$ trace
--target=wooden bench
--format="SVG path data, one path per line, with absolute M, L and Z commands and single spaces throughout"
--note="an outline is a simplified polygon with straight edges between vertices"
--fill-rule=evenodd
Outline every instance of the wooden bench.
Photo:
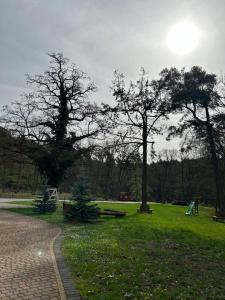
M 219 222 L 225 223 L 225 217 L 222 217 L 214 216 L 212 217 L 214 221 Z
M 104 209 L 104 211 L 100 212 L 99 211 L 99 215 L 113 216 L 118 217 L 122 217 L 126 216 L 126 212 L 124 212 L 108 209 Z

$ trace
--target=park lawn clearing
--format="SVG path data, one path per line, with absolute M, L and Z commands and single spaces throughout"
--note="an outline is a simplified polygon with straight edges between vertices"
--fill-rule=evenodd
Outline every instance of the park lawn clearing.
M 86 299 L 94 300 L 151 299 L 225 299 L 225 241 L 224 237 L 225 229 L 225 224 L 214 222 L 211 217 L 213 210 L 209 208 L 200 207 L 200 216 L 185 216 L 186 207 L 167 205 L 152 205 L 153 215 L 136 214 L 137 204 L 112 204 L 102 203 L 98 205 L 103 209 L 108 208 L 127 212 L 127 216 L 122 218 L 101 217 L 99 222 L 88 224 L 69 224 L 64 222 L 60 211 L 53 214 L 36 215 L 36 217 L 60 224 L 64 224 L 64 238 L 62 246 L 63 253 L 71 271 L 76 287 L 82 296 Z M 30 215 L 34 215 L 31 208 L 17 208 L 12 210 Z
M 33 206 L 33 201 L 31 200 L 24 200 L 18 201 L 20 200 L 16 201 L 12 201 L 8 203 L 10 204 L 25 205 L 29 206 Z

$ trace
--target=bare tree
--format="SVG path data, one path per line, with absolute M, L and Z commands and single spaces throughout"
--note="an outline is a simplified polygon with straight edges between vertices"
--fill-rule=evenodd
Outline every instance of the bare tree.
M 147 158 L 148 146 L 149 144 L 154 145 L 153 134 L 159 134 L 162 128 L 159 122 L 161 119 L 165 118 L 168 111 L 167 102 L 162 93 L 164 84 L 162 80 L 154 81 L 149 81 L 147 74 L 144 69 L 141 69 L 140 79 L 136 83 L 131 82 L 129 86 L 126 87 L 124 75 L 116 71 L 112 87 L 113 94 L 118 104 L 114 108 L 105 105 L 105 109 L 107 112 L 113 128 L 112 133 L 115 140 L 117 137 L 118 144 L 125 145 L 135 145 L 136 149 L 142 148 L 142 203 L 140 207 L 140 212 L 151 212 L 150 206 L 147 203 L 148 198 L 147 193 Z
M 28 83 L 34 90 L 32 93 L 24 95 L 21 101 L 14 102 L 9 106 L 4 106 L 4 115 L 0 122 L 10 129 L 13 134 L 25 141 L 24 150 L 29 157 L 33 160 L 40 170 L 48 179 L 48 184 L 57 187 L 66 171 L 74 162 L 74 158 L 82 154 L 87 148 L 87 144 L 83 143 L 88 139 L 96 137 L 102 124 L 98 117 L 98 109 L 97 105 L 89 101 L 89 95 L 96 91 L 96 87 L 86 74 L 78 69 L 75 64 L 69 64 L 69 60 L 60 53 L 50 53 L 50 67 L 41 75 L 31 76 L 27 76 Z

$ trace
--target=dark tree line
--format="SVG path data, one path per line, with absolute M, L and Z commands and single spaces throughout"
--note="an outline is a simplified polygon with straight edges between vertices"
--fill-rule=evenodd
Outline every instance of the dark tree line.
M 10 133 L 6 130 L 0 127 L 0 189 L 4 196 L 4 192 L 24 192 L 28 191 L 34 193 L 39 187 L 42 181 L 41 177 L 37 169 L 31 160 L 24 155 L 23 148 L 18 140 L 15 140 Z
M 201 203 L 214 205 L 215 197 L 216 197 L 213 176 L 213 170 L 211 166 L 209 157 L 195 157 L 188 154 L 182 156 L 182 160 L 177 160 L 179 153 L 174 150 L 162 150 L 152 163 L 147 166 L 148 175 L 147 190 L 147 196 L 149 200 L 164 203 L 170 203 L 176 200 L 181 200 L 189 202 L 197 197 Z M 69 191 L 72 184 L 81 176 L 85 176 L 88 180 L 91 186 L 93 193 L 98 197 L 104 199 L 118 200 L 121 192 L 126 192 L 133 201 L 141 201 L 141 195 L 142 165 L 141 159 L 137 157 L 121 162 L 118 158 L 111 156 L 110 163 L 106 160 L 91 158 L 79 161 L 70 170 L 62 183 L 62 187 L 64 191 Z M 122 178 L 119 180 L 120 175 Z
M 147 192 L 147 196 L 149 200 L 163 203 L 178 200 L 190 201 L 197 196 L 203 203 L 213 205 L 216 198 L 213 176 L 213 171 L 211 167 L 209 157 L 197 156 L 186 153 L 180 153 L 175 150 L 161 150 L 152 163 L 147 166 L 148 173 Z M 88 155 L 75 161 L 74 165 L 68 169 L 61 183 L 59 188 L 61 192 L 71 192 L 71 188 L 80 177 L 86 177 L 91 187 L 93 193 L 97 198 L 118 200 L 121 192 L 125 192 L 135 201 L 141 201 L 141 186 L 142 164 L 139 154 L 127 157 L 122 152 L 118 157 L 117 153 L 109 153 L 104 150 L 101 154 L 99 150 L 94 156 Z M 8 149 L 4 149 L 4 156 L 1 156 L 0 181 L 0 189 L 4 192 L 36 192 L 42 188 L 43 181 L 34 165 L 29 163 L 20 156 L 12 156 Z M 1 140 L 5 145 L 6 140 L 1 136 Z

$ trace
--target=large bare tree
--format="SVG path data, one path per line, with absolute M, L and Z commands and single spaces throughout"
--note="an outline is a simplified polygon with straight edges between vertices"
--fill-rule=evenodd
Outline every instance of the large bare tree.
M 149 81 L 147 72 L 143 69 L 141 69 L 140 78 L 135 83 L 131 82 L 127 88 L 125 81 L 124 75 L 118 72 L 115 73 L 115 77 L 113 81 L 112 90 L 117 103 L 115 107 L 110 107 L 106 105 L 105 108 L 112 123 L 111 127 L 113 128 L 112 132 L 115 141 L 117 138 L 118 144 L 125 145 L 134 145 L 134 152 L 138 149 L 142 149 L 142 202 L 140 208 L 140 212 L 152 212 L 148 203 L 147 188 L 147 169 L 148 147 L 149 144 L 154 145 L 154 134 L 159 134 L 162 128 L 160 121 L 165 118 L 169 110 L 166 99 L 163 94 L 164 83 L 161 79 Z
M 64 57 L 62 53 L 50 53 L 50 66 L 43 74 L 34 76 L 27 76 L 28 83 L 33 90 L 31 93 L 24 95 L 20 101 L 13 102 L 10 106 L 4 106 L 4 115 L 1 120 L 2 125 L 11 130 L 12 134 L 18 137 L 18 140 L 24 140 L 24 151 L 33 160 L 40 170 L 47 178 L 49 185 L 57 187 L 66 171 L 73 163 L 75 158 L 83 153 L 87 150 L 87 139 L 96 137 L 102 124 L 98 117 L 98 108 L 96 104 L 89 101 L 90 95 L 96 91 L 96 87 L 86 74 L 77 68 L 75 64 L 70 64 L 68 59 Z

